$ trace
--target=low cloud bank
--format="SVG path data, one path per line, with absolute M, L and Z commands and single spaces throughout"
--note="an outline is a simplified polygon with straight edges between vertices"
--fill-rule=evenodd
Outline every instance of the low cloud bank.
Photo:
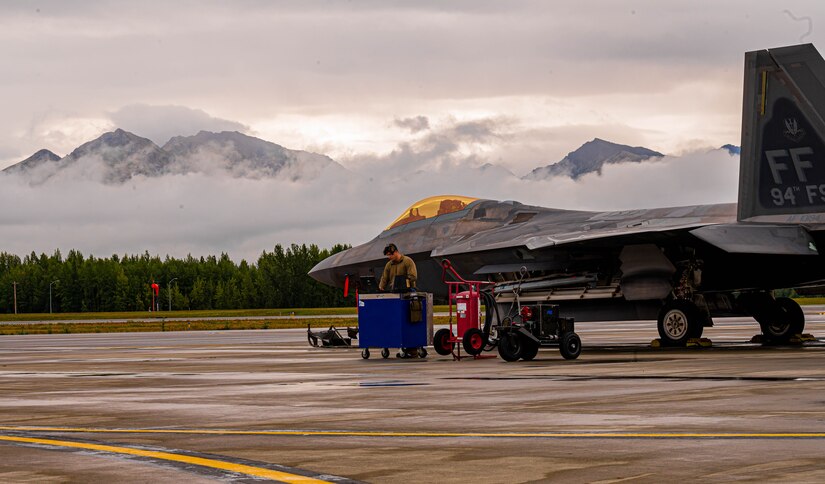
M 738 158 L 723 151 L 701 152 L 644 163 L 605 166 L 602 175 L 590 174 L 576 181 L 558 177 L 542 181 L 524 181 L 503 168 L 485 164 L 477 157 L 461 158 L 454 154 L 425 167 L 403 162 L 402 149 L 383 159 L 375 158 L 358 170 L 344 174 L 339 170 L 324 170 L 315 180 L 295 182 L 283 179 L 251 180 L 220 174 L 199 173 L 152 178 L 137 177 L 122 185 L 106 185 L 77 178 L 50 181 L 33 187 L 17 176 L 0 176 L 0 204 L 8 208 L 0 213 L 0 225 L 3 235 L 0 250 L 20 254 L 74 250 L 99 256 L 143 252 L 180 257 L 190 254 L 197 256 L 227 252 L 234 259 L 256 260 L 258 255 L 276 244 L 313 243 L 326 247 L 339 242 L 357 244 L 371 239 L 413 202 L 432 195 L 449 193 L 572 209 L 608 210 L 730 202 L 737 200 Z M 407 162 L 422 153 L 408 148 L 405 153 Z

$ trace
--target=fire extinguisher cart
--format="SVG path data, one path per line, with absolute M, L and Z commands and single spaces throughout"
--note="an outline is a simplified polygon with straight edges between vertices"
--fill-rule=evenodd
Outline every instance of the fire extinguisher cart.
M 438 354 L 446 356 L 452 353 L 454 360 L 460 360 L 462 346 L 467 354 L 477 358 L 484 350 L 492 349 L 490 338 L 490 326 L 481 323 L 481 305 L 480 300 L 482 296 L 481 287 L 495 284 L 488 281 L 480 281 L 466 280 L 458 274 L 448 259 L 443 259 L 442 264 L 442 280 L 448 287 L 449 315 L 449 329 L 444 328 L 435 333 L 433 340 L 433 347 Z M 456 309 L 456 328 L 453 327 L 453 308 L 454 304 Z
M 358 299 L 358 321 L 359 331 L 358 340 L 362 358 L 366 359 L 370 358 L 370 348 L 381 348 L 381 357 L 389 358 L 391 348 L 398 348 L 401 356 L 416 356 L 424 359 L 427 355 L 427 346 L 432 334 L 432 293 L 408 292 L 406 293 L 393 293 L 359 294 Z

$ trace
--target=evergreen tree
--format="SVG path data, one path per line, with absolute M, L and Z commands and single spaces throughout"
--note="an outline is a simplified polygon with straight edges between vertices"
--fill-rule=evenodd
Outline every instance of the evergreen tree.
M 17 283 L 18 313 L 49 312 L 49 289 L 52 289 L 52 306 L 55 312 L 110 311 L 145 311 L 150 307 L 152 299 L 150 284 L 154 281 L 161 285 L 159 307 L 167 310 L 170 293 L 168 285 L 172 279 L 171 296 L 173 309 L 205 309 L 268 308 L 342 306 L 354 304 L 353 298 L 344 299 L 340 290 L 328 287 L 313 280 L 306 273 L 322 259 L 349 247 L 338 244 L 327 250 L 314 245 L 290 245 L 287 249 L 279 244 L 270 252 L 264 251 L 253 265 L 243 260 L 237 265 L 225 254 L 196 258 L 189 255 L 183 259 L 154 257 L 148 253 L 100 258 L 91 255 L 87 258 L 77 250 L 70 250 L 64 260 L 60 250 L 50 255 L 31 253 L 22 259 L 17 255 L 0 252 L 0 312 L 12 313 L 14 309 L 13 283 Z

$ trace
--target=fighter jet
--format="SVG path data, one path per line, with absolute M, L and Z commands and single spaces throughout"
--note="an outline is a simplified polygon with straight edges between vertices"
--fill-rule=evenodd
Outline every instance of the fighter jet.
M 580 320 L 656 319 L 662 343 L 681 346 L 713 324 L 713 316 L 745 314 L 755 317 L 767 339 L 784 343 L 804 329 L 804 313 L 792 299 L 773 296 L 773 289 L 821 285 L 825 280 L 825 261 L 817 249 L 825 243 L 825 61 L 811 44 L 748 52 L 745 56 L 744 96 L 738 203 L 604 212 L 565 210 L 526 205 L 513 201 L 498 201 L 447 195 L 428 198 L 413 204 L 373 240 L 332 256 L 316 265 L 309 274 L 318 281 L 340 287 L 365 276 L 379 276 L 386 261 L 382 250 L 390 241 L 418 263 L 418 288 L 443 295 L 447 289 L 441 280 L 443 259 L 449 259 L 458 272 L 471 278 L 495 281 L 497 298 L 505 298 L 517 288 L 523 300 L 558 302 L 563 312 Z

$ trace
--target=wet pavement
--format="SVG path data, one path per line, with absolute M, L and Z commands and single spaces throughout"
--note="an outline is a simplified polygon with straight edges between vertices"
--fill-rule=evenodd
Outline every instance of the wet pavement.
M 457 361 L 431 353 L 427 359 L 361 359 L 359 349 L 309 348 L 305 330 L 284 330 L 1 336 L 0 348 L 0 434 L 208 455 L 265 466 L 281 465 L 297 473 L 336 476 L 368 482 L 536 482 L 659 482 L 664 478 L 723 481 L 739 480 L 825 482 L 825 321 L 822 307 L 807 307 L 807 331 L 821 340 L 801 346 L 763 347 L 749 342 L 759 327 L 749 318 L 721 319 L 704 333 L 715 345 L 706 349 L 654 349 L 648 343 L 657 336 L 653 322 L 576 323 L 585 350 L 577 361 L 564 361 L 555 349 L 542 349 L 535 361 L 507 363 L 498 358 Z M 0 482 L 166 482 L 245 481 L 250 476 L 164 461 L 55 446 L 1 442 Z

